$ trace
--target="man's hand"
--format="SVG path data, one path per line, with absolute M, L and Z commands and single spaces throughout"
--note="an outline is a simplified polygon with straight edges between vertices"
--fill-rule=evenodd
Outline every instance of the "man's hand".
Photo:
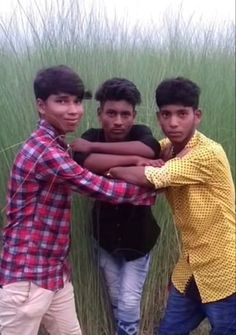
M 176 157 L 182 158 L 183 157 L 189 153 L 191 151 L 190 148 L 184 148 L 177 154 L 173 156 L 173 147 L 171 146 L 166 147 L 164 150 L 162 150 L 160 157 L 162 160 L 166 162 L 167 161 Z
M 135 165 L 138 166 L 146 166 L 161 167 L 165 164 L 164 160 L 160 159 L 152 160 L 145 158 L 141 157 L 137 157 L 137 161 Z
M 73 151 L 77 152 L 86 153 L 91 153 L 92 151 L 92 142 L 86 140 L 82 138 L 78 138 L 70 144 L 71 147 Z
M 173 158 L 172 155 L 172 148 L 171 144 L 169 145 L 162 150 L 160 156 L 161 159 L 166 162 L 167 161 L 172 158 Z

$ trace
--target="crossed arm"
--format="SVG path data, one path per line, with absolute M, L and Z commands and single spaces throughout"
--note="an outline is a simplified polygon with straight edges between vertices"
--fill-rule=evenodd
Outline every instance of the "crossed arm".
M 147 179 L 145 175 L 145 166 L 131 166 L 129 167 L 114 167 L 109 170 L 108 175 L 109 176 L 116 179 L 121 179 L 129 183 L 144 187 L 154 188 L 154 185 L 150 183 Z
M 117 166 L 121 166 L 125 167 L 130 166 L 139 166 L 150 165 L 150 162 L 155 159 L 155 153 L 153 149 L 139 140 L 135 141 L 119 142 L 91 142 L 81 138 L 72 143 L 72 147 L 74 151 L 80 151 L 73 156 L 77 162 L 93 172 L 99 174 L 104 174 L 110 169 Z M 85 156 L 85 159 L 82 158 Z

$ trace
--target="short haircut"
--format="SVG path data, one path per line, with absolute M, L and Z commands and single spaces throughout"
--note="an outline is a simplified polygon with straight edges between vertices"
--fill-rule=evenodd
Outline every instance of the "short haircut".
M 134 83 L 126 79 L 122 78 L 111 78 L 113 79 L 106 80 L 98 89 L 95 94 L 95 99 L 100 102 L 101 106 L 102 105 L 107 101 L 116 101 L 125 100 L 135 108 L 135 106 L 141 103 L 141 95 Z
M 165 105 L 173 104 L 182 105 L 186 107 L 192 107 L 197 110 L 199 103 L 199 98 L 201 91 L 197 84 L 188 79 L 181 77 L 177 77 L 175 78 L 167 79 L 161 82 L 158 86 L 155 93 L 156 101 L 157 106 L 160 108 Z
M 35 97 L 36 99 L 41 98 L 44 102 L 50 95 L 54 94 L 65 93 L 76 96 L 81 100 L 83 99 L 87 99 L 91 98 L 91 93 L 85 90 L 84 85 L 82 80 L 77 73 L 70 68 L 64 65 L 61 65 L 42 69 L 38 71 L 34 80 L 33 84 Z

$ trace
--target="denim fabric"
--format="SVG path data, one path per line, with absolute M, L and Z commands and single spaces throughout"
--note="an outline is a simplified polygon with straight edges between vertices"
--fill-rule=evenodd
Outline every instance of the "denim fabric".
M 100 247 L 98 250 L 99 262 L 100 267 L 103 271 L 104 276 L 113 308 L 114 316 L 118 323 L 122 325 L 121 327 L 125 332 L 118 331 L 118 335 L 123 334 L 136 335 L 138 331 L 133 332 L 134 327 L 138 328 L 140 317 L 140 305 L 143 288 L 149 268 L 150 260 L 150 255 L 148 254 L 142 257 L 132 261 L 127 261 L 121 256 L 115 256 L 110 254 Z M 132 329 L 132 331 L 128 332 L 128 328 Z
M 208 318 L 212 328 L 210 335 L 236 335 L 236 294 L 222 300 L 215 302 L 203 304 L 199 298 L 183 295 L 172 286 L 170 293 L 164 318 L 161 323 L 159 332 L 155 333 L 161 335 L 187 335 L 198 326 L 205 317 L 209 317 Z
M 117 335 L 137 335 L 138 333 L 139 322 L 130 322 L 118 321 L 117 326 Z

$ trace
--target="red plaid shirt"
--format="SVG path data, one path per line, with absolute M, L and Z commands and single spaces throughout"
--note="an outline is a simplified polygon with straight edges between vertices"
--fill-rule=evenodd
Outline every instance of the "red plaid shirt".
M 67 272 L 67 263 L 70 241 L 70 223 L 71 195 L 73 191 L 98 199 L 116 203 L 127 202 L 144 205 L 153 205 L 155 201 L 155 193 L 124 182 L 113 181 L 94 174 L 78 165 L 70 156 L 63 138 L 57 134 L 54 128 L 45 121 L 41 120 L 38 128 L 26 142 L 16 158 L 13 166 L 9 183 L 7 202 L 7 224 L 4 229 L 3 238 L 3 248 L 0 263 L 0 285 L 18 281 L 32 281 L 38 285 L 47 289 L 56 290 L 63 287 L 63 272 Z

